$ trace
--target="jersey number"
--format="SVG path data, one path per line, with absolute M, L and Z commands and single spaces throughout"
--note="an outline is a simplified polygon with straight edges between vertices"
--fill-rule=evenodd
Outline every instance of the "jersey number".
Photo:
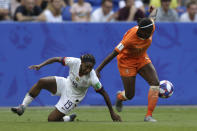
M 72 83 L 75 88 L 79 87 L 78 86 L 78 84 L 77 83 L 73 81 Z
M 64 108 L 67 109 L 69 109 L 72 105 L 73 104 L 69 99 L 66 103 L 65 105 L 64 103 Z

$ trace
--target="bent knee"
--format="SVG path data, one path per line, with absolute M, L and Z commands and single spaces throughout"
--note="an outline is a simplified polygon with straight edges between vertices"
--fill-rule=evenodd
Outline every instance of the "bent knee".
M 49 116 L 48 118 L 48 122 L 52 122 L 59 121 L 59 120 Z
M 47 80 L 46 78 L 40 78 L 38 82 L 37 83 L 38 85 L 42 85 L 46 84 Z

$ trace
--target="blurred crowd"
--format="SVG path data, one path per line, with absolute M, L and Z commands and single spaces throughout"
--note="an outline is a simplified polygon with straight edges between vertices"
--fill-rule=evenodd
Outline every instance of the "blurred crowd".
M 156 21 L 165 22 L 197 22 L 197 0 L 0 0 L 0 21 L 34 21 L 57 22 L 69 21 L 78 22 L 104 22 L 127 21 L 135 21 L 140 18 L 147 17 L 149 14 L 148 10 L 150 6 L 154 6 L 154 7 L 158 8 L 157 17 Z

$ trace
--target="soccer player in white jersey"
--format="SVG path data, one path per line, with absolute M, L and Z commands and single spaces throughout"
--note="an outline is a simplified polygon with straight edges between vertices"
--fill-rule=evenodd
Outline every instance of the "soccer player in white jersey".
M 95 91 L 99 93 L 103 96 L 106 103 L 108 107 L 111 117 L 113 121 L 121 121 L 121 120 L 120 116 L 115 113 L 112 107 L 109 96 L 108 95 L 105 91 L 100 82 L 93 68 L 95 64 L 95 59 L 93 55 L 89 54 L 85 54 L 80 57 L 80 60 L 79 58 L 69 57 L 57 57 L 51 58 L 38 65 L 33 65 L 29 67 L 31 69 L 38 70 L 42 67 L 49 64 L 56 62 L 62 63 L 64 65 L 69 66 L 69 75 L 67 78 L 54 76 L 45 77 L 40 79 L 30 90 L 26 95 L 21 105 L 20 106 L 11 108 L 12 112 L 13 112 L 19 115 L 19 116 L 23 114 L 26 108 L 32 101 L 35 97 L 39 95 L 40 91 L 43 89 L 45 89 L 52 93 L 52 94 L 60 96 L 59 102 L 55 105 L 55 109 L 50 113 L 48 117 L 48 121 L 74 121 L 76 114 L 73 114 L 69 116 L 67 116 L 68 112 L 78 105 L 82 100 L 85 96 L 88 89 L 91 85 L 95 90 Z

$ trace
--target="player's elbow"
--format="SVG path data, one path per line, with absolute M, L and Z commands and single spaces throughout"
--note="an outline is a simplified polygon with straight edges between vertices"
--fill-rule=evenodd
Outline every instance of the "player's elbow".
M 49 59 L 49 61 L 54 62 L 62 62 L 61 59 L 62 61 L 62 57 L 53 57 Z
M 100 88 L 102 89 L 96 90 L 96 92 L 101 94 L 105 93 L 105 90 L 102 88 L 104 87 Z

